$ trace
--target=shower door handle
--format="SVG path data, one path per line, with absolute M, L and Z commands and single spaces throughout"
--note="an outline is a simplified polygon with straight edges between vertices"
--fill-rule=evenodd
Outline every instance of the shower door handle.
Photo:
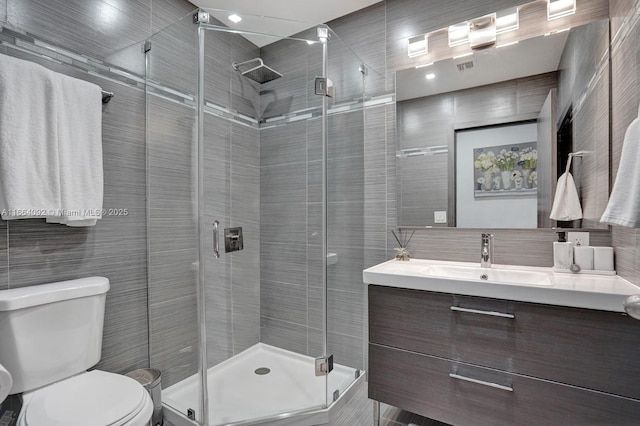
M 214 255 L 215 259 L 220 258 L 219 245 L 219 222 L 220 221 L 216 220 L 213 223 L 213 245 Z

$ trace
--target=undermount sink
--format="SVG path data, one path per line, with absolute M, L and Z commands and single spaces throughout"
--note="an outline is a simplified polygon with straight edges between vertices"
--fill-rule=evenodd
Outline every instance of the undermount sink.
M 436 264 L 428 266 L 421 271 L 423 275 L 444 278 L 481 281 L 490 283 L 544 286 L 550 286 L 552 283 L 547 273 L 530 271 L 525 269 L 521 270 L 494 268 L 496 267 L 488 268 L 465 266 Z

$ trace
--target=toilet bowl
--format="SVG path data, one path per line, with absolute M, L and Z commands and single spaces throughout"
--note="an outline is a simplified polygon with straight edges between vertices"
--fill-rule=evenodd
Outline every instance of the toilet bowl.
M 22 394 L 22 406 L 16 423 L 21 426 L 150 426 L 153 411 L 153 402 L 147 390 L 137 381 L 126 376 L 99 370 L 86 371 L 99 363 L 101 355 L 106 292 L 110 289 L 109 280 L 101 276 L 0 291 L 0 362 L 13 377 L 10 394 Z
M 83 373 L 31 392 L 24 392 L 23 397 L 23 405 L 17 421 L 17 426 L 148 426 L 153 410 L 153 403 L 148 393 L 138 382 L 125 376 L 98 370 Z

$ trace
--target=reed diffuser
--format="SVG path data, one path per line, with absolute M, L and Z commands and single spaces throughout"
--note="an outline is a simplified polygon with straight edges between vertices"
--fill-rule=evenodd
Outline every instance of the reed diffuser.
M 399 238 L 397 234 L 392 229 L 391 232 L 398 243 L 401 246 L 393 249 L 397 251 L 395 258 L 396 260 L 403 261 L 410 261 L 410 254 L 407 248 L 409 243 L 415 232 L 413 230 L 407 239 L 407 234 L 406 232 L 403 239 Z M 402 231 L 399 228 L 400 237 L 403 237 Z

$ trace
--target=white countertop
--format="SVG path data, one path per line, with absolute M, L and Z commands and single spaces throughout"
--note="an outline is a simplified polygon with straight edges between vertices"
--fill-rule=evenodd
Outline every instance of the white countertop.
M 551 285 L 537 286 L 539 285 L 511 284 L 430 276 L 424 272 L 430 265 L 479 266 L 479 263 L 456 262 L 415 259 L 408 261 L 398 261 L 394 259 L 363 270 L 363 283 L 395 287 L 511 300 L 619 312 L 624 312 L 623 302 L 627 296 L 640 293 L 640 288 L 618 276 L 604 276 L 600 275 L 555 273 L 552 268 L 505 265 L 493 265 L 494 268 L 514 270 L 523 270 L 548 274 Z

